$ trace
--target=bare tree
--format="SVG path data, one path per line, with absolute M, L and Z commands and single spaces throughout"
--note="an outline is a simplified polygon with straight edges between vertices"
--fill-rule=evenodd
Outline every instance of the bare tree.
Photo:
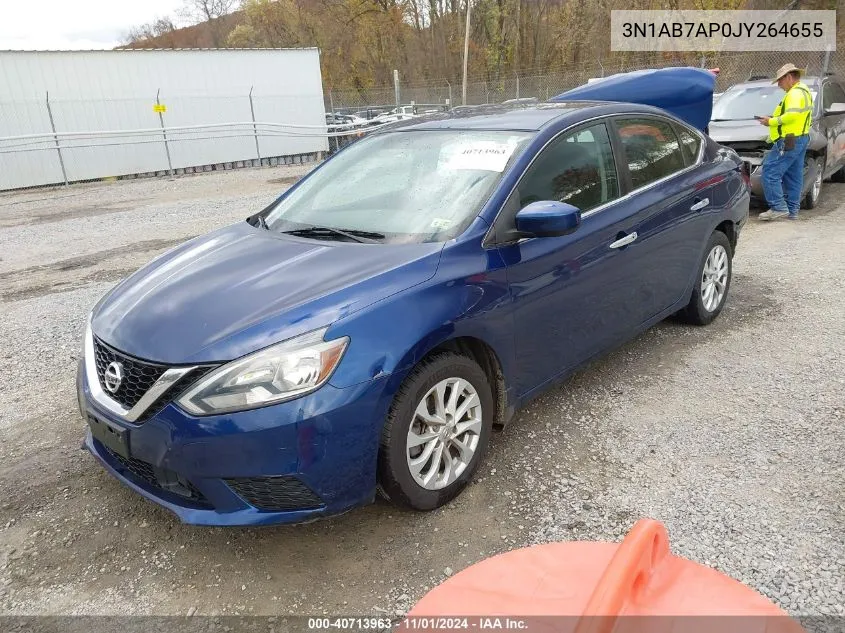
M 219 18 L 232 12 L 241 3 L 237 0 L 183 0 L 183 6 L 179 13 L 184 18 L 194 23 L 198 23 Z
M 224 47 L 227 34 L 220 22 L 220 18 L 229 14 L 240 5 L 240 0 L 183 0 L 183 6 L 179 13 L 182 18 L 192 23 L 196 24 L 204 22 L 208 24 L 214 47 Z
M 165 36 L 177 30 L 171 18 L 167 17 L 158 17 L 152 22 L 134 27 L 130 29 L 123 39 L 126 44 L 132 44 L 136 45 L 141 44 L 145 41 Z

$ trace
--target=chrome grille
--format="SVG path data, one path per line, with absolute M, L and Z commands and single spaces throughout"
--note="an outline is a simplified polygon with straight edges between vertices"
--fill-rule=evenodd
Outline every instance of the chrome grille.
M 101 386 L 109 396 L 121 404 L 125 409 L 131 409 L 155 383 L 168 368 L 168 366 L 150 363 L 131 357 L 111 348 L 95 337 L 94 342 L 94 352 L 97 374 Z M 123 378 L 119 387 L 115 393 L 108 392 L 104 378 L 107 367 L 113 362 L 119 362 L 123 367 Z
M 199 366 L 186 374 L 159 398 L 151 404 L 144 413 L 143 412 L 136 422 L 142 422 L 158 413 L 168 404 L 179 396 L 190 386 L 219 365 L 211 365 L 209 366 Z

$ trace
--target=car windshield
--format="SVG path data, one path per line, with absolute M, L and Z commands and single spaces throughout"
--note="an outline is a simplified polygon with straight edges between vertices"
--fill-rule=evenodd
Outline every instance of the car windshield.
M 400 243 L 445 241 L 454 237 L 468 226 L 491 194 L 506 168 L 533 135 L 524 132 L 431 130 L 427 131 L 397 131 L 364 138 L 352 144 L 312 174 L 268 213 L 266 220 L 269 229 L 282 232 L 307 230 L 316 227 L 367 235 L 383 242 Z M 322 235 L 327 239 L 343 239 L 342 235 L 326 230 Z
M 735 120 L 751 120 L 756 116 L 770 116 L 785 94 L 777 85 L 758 85 L 729 89 L 723 93 L 714 104 L 712 114 L 712 120 L 717 121 L 722 120 L 726 121 Z M 816 96 L 816 91 L 811 87 L 810 92 L 815 102 Z

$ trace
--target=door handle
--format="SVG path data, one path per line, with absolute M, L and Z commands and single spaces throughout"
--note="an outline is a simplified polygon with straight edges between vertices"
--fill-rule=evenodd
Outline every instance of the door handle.
M 637 232 L 633 232 L 617 240 L 610 244 L 610 248 L 618 248 L 623 247 L 635 241 L 638 237 Z
M 709 198 L 704 198 L 691 206 L 690 209 L 692 211 L 696 211 L 704 208 L 709 205 Z

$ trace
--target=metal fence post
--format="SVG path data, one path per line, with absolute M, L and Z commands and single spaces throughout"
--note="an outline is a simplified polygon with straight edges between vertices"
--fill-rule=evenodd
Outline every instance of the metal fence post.
M 46 105 L 48 112 L 50 122 L 61 168 L 65 185 L 68 186 L 68 180 L 60 144 L 56 131 L 53 115 L 49 99 L 49 90 L 46 93 Z
M 825 52 L 822 64 L 822 71 L 821 75 L 823 78 L 829 70 L 830 63 L 831 51 L 830 47 L 828 47 Z
M 335 112 L 333 102 L 333 97 L 332 90 L 333 89 L 329 88 L 330 109 L 330 110 L 333 116 Z
M 163 114 L 161 110 L 159 110 L 158 113 L 160 121 L 160 125 L 163 133 L 163 138 L 167 156 L 169 173 L 171 177 L 174 175 L 168 141 L 164 123 L 163 118 Z M 156 104 L 160 106 L 160 87 L 157 91 L 156 100 Z
M 255 117 L 253 99 L 252 92 L 253 94 L 253 86 L 251 86 L 249 94 L 249 98 L 251 114 L 253 125 L 254 137 L 257 155 L 260 167 L 261 160 L 261 156 L 260 152 L 256 121 Z
M 394 84 L 395 94 L 396 108 L 400 107 L 400 96 L 399 75 L 398 70 L 394 68 Z
M 520 79 L 519 75 L 515 72 L 516 84 L 516 99 L 520 99 Z
M 452 88 L 451 84 L 447 79 L 446 82 L 448 86 L 448 93 L 449 95 L 448 100 L 448 104 L 450 108 L 451 109 L 453 105 L 452 98 Z

